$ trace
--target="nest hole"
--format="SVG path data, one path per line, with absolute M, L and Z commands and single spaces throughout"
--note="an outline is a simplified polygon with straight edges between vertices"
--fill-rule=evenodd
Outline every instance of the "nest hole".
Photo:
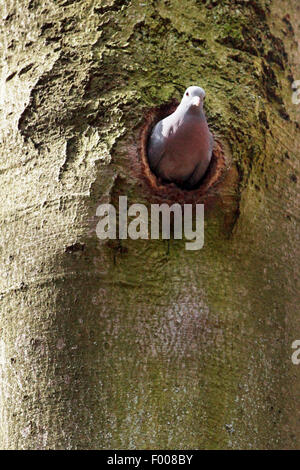
M 184 189 L 173 183 L 164 182 L 151 171 L 149 164 L 147 151 L 149 138 L 153 129 L 157 122 L 163 119 L 175 111 L 179 103 L 175 100 L 170 103 L 149 110 L 145 117 L 145 120 L 140 132 L 138 153 L 141 166 L 141 177 L 147 189 L 147 193 L 152 201 L 172 203 L 176 202 L 181 204 L 192 203 L 204 203 L 211 197 L 216 195 L 218 185 L 222 182 L 229 167 L 229 158 L 225 156 L 224 145 L 220 137 L 215 134 L 211 128 L 210 129 L 214 137 L 214 146 L 211 161 L 205 174 L 197 186 L 192 189 Z

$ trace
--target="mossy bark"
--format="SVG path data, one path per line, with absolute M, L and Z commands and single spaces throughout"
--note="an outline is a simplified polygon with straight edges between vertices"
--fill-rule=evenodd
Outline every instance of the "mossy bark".
M 299 67 L 297 1 L 227 1 L 172 0 L 166 1 L 68 0 L 6 0 L 1 9 L 2 59 L 1 92 L 1 316 L 0 334 L 1 405 L 0 446 L 6 449 L 113 449 L 156 449 L 299 448 L 299 370 L 291 363 L 292 342 L 299 338 L 297 274 L 299 260 L 297 198 L 299 187 L 299 106 L 292 104 L 292 83 Z M 139 130 L 148 109 L 179 97 L 189 84 L 201 85 L 207 92 L 206 111 L 210 126 L 230 145 L 231 174 L 206 216 L 204 248 L 198 252 L 187 252 L 182 241 L 125 240 L 120 243 L 100 243 L 94 232 L 96 207 L 103 199 L 115 201 L 119 195 L 128 195 L 129 203 L 145 201 L 144 190 L 132 168 L 131 156 L 138 151 Z

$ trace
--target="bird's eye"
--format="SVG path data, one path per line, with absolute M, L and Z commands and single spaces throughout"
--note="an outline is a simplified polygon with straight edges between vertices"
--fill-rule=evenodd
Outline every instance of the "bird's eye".
M 186 92 L 186 96 L 189 96 L 189 92 Z

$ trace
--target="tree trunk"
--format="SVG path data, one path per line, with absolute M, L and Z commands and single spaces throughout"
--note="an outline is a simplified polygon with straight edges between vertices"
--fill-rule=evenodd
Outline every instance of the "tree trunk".
M 1 97 L 1 314 L 0 336 L 1 404 L 0 446 L 6 449 L 241 449 L 299 448 L 299 371 L 291 360 L 293 341 L 300 338 L 298 311 L 298 265 L 299 261 L 297 195 L 299 188 L 299 106 L 292 103 L 292 86 L 299 63 L 299 8 L 296 1 L 269 0 L 181 1 L 58 0 L 6 0 L 1 12 L 2 56 Z M 128 240 L 100 242 L 95 233 L 96 209 L 101 201 L 117 202 L 120 195 L 128 195 L 128 204 L 159 202 L 161 188 L 152 188 L 142 176 L 140 136 L 147 116 L 162 110 L 160 106 L 180 98 L 185 88 L 193 83 L 205 88 L 207 96 L 205 108 L 210 127 L 221 143 L 226 158 L 226 174 L 198 200 L 205 202 L 205 240 L 203 250 L 187 251 L 183 240 Z

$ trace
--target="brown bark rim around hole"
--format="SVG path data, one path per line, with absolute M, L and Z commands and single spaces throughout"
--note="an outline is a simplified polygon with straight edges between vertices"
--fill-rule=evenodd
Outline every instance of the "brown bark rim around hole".
M 148 196 L 153 200 L 170 203 L 178 202 L 182 204 L 187 203 L 203 203 L 217 192 L 217 186 L 223 181 L 225 174 L 229 168 L 230 158 L 225 154 L 224 145 L 219 137 L 214 134 L 215 141 L 212 158 L 208 169 L 200 183 L 199 187 L 191 190 L 183 189 L 172 183 L 166 183 L 161 181 L 151 170 L 149 166 L 147 152 L 148 139 L 155 124 L 162 119 L 174 112 L 178 105 L 178 101 L 174 100 L 172 102 L 149 110 L 145 116 L 145 120 L 140 130 L 138 154 L 141 168 L 141 176 L 147 190 Z

